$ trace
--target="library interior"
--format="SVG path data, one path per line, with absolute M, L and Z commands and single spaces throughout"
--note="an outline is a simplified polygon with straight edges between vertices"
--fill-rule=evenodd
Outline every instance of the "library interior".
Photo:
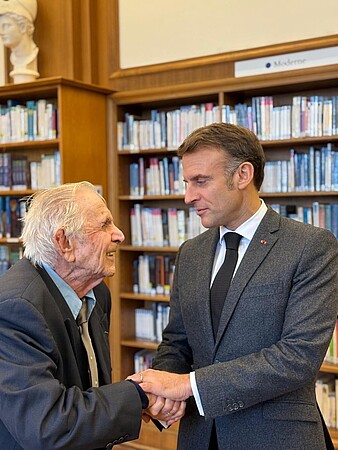
M 242 7 L 234 0 L 137 1 L 125 0 L 0 0 L 0 148 L 0 292 L 10 269 L 25 259 L 22 235 L 30 200 L 35 194 L 67 183 L 90 182 L 104 199 L 115 224 L 125 235 L 115 254 L 116 274 L 104 279 L 111 298 L 106 336 L 111 367 L 111 384 L 128 392 L 133 389 L 141 399 L 163 398 L 172 416 L 183 410 L 177 421 L 164 429 L 162 413 L 148 420 L 153 407 L 117 405 L 118 429 L 104 442 L 105 430 L 96 430 L 97 440 L 76 441 L 77 434 L 91 422 L 94 407 L 103 399 L 90 393 L 105 386 L 89 388 L 89 396 L 79 384 L 68 398 L 68 387 L 63 386 L 69 416 L 62 414 L 72 432 L 64 430 L 59 415 L 55 415 L 55 439 L 42 416 L 56 414 L 50 405 L 34 411 L 41 416 L 41 447 L 34 446 L 35 432 L 16 422 L 0 405 L 0 448 L 45 449 L 76 449 L 114 448 L 137 450 L 264 450 L 338 449 L 338 320 L 331 310 L 337 311 L 338 167 L 338 1 L 322 0 L 320 11 L 314 0 L 288 1 L 244 0 Z M 228 200 L 212 198 L 207 206 L 208 186 L 202 187 L 211 164 L 207 160 L 197 175 L 189 177 L 203 152 L 214 147 L 221 154 L 222 145 L 207 141 L 178 154 L 194 131 L 214 124 L 231 124 L 250 130 L 257 138 L 265 157 L 264 180 L 256 192 L 264 205 L 256 230 L 265 213 L 281 223 L 266 239 L 257 229 L 260 246 L 266 253 L 255 270 L 245 262 L 254 256 L 255 234 L 240 244 L 238 295 L 227 317 L 223 332 L 215 335 L 208 355 L 197 356 L 208 348 L 210 309 L 195 304 L 200 300 L 209 305 L 214 259 L 208 259 L 207 238 L 216 226 L 218 235 L 228 224 L 208 225 L 212 210 Z M 51 382 L 65 383 L 57 375 L 68 368 L 51 368 L 55 357 L 39 344 L 37 331 L 21 339 L 36 352 L 47 375 L 39 379 L 39 359 L 26 385 Z M 165 382 L 148 370 L 154 366 L 155 372 L 189 374 L 193 395 L 183 398 L 163 396 L 154 390 Z M 0 350 L 0 390 L 14 408 L 16 397 L 8 391 L 12 366 L 23 364 L 19 348 L 3 368 L 9 349 Z M 0 341 L 9 342 L 23 332 L 1 316 L 11 298 L 0 296 Z M 226 187 L 229 198 L 243 199 L 254 189 L 252 180 L 243 187 L 244 182 Z M 209 276 L 205 300 L 197 288 L 203 275 Z M 247 176 L 256 165 L 243 159 L 237 161 Z M 256 315 L 253 332 L 245 328 L 250 316 Z M 201 247 L 189 266 L 187 260 L 196 245 Z M 188 189 L 194 192 L 194 201 L 188 202 Z M 314 447 L 304 446 L 313 435 Z M 196 314 L 207 311 L 206 315 L 195 320 Z M 293 432 L 299 437 L 291 446 Z M 272 237 L 280 232 L 279 244 Z M 205 251 L 205 266 L 199 269 Z M 15 27 L 13 42 L 8 36 Z M 226 300 L 237 292 L 230 290 Z M 282 233 L 291 233 L 288 241 Z

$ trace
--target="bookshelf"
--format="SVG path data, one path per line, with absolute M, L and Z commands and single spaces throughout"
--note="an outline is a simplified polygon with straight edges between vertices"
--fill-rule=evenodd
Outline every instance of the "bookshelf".
M 144 208 L 178 208 L 187 209 L 182 194 L 143 195 L 130 195 L 130 164 L 138 162 L 141 157 L 146 161 L 151 157 L 161 158 L 174 156 L 173 148 L 163 148 L 161 140 L 154 140 L 152 149 L 128 143 L 124 150 L 121 150 L 121 122 L 127 122 L 131 114 L 134 120 L 150 121 L 152 117 L 152 111 L 169 112 L 192 105 L 212 104 L 215 108 L 211 121 L 222 121 L 222 107 L 229 104 L 232 109 L 239 104 L 251 103 L 253 97 L 273 96 L 274 105 L 291 105 L 295 96 L 309 97 L 315 95 L 332 98 L 338 95 L 338 65 L 307 69 L 241 78 L 230 78 L 151 88 L 123 91 L 110 95 L 108 119 L 110 124 L 108 160 L 109 170 L 109 198 L 115 221 L 124 231 L 126 238 L 118 253 L 117 273 L 111 283 L 114 301 L 113 310 L 113 330 L 112 337 L 114 380 L 121 380 L 134 371 L 134 354 L 141 349 L 155 350 L 158 342 L 143 341 L 135 337 L 135 309 L 142 307 L 149 308 L 149 303 L 168 301 L 168 297 L 133 292 L 133 267 L 135 259 L 142 255 L 175 255 L 177 246 L 158 247 L 137 245 L 132 245 L 130 218 L 130 211 L 137 202 Z M 332 135 L 320 136 L 315 135 L 295 137 L 291 135 L 283 139 L 262 138 L 261 141 L 268 161 L 288 160 L 291 148 L 298 153 L 309 154 L 310 147 L 321 149 L 329 144 L 334 151 L 338 151 L 338 132 Z M 299 207 L 314 212 L 314 204 L 338 205 L 338 188 L 324 187 L 320 190 L 294 190 L 285 192 L 262 192 L 261 195 L 268 204 L 279 205 L 282 209 L 291 204 L 291 210 L 298 211 Z M 138 449 L 151 443 L 153 448 L 168 450 L 176 448 L 176 435 L 163 433 L 159 436 L 157 430 L 150 425 L 143 426 Z M 325 364 L 322 369 L 332 373 L 338 373 L 337 366 Z M 338 449 L 338 432 L 332 428 L 331 432 Z
M 1 122 L 0 149 L 0 199 L 3 221 L 6 222 L 6 213 L 4 204 L 7 199 L 21 199 L 33 193 L 37 189 L 61 183 L 87 180 L 101 187 L 104 195 L 107 191 L 106 157 L 107 139 L 107 128 L 106 117 L 107 97 L 111 90 L 58 77 L 53 77 L 20 84 L 11 84 L 0 87 Z M 7 229 L 5 223 L 1 233 L 0 244 L 1 254 L 19 252 L 21 245 L 19 240 L 20 230 L 13 233 Z M 11 175 L 13 161 L 22 158 L 25 162 L 23 185 L 14 184 L 14 170 Z M 39 167 L 39 177 L 33 174 L 32 166 Z M 44 104 L 49 104 L 49 111 L 39 109 Z M 17 212 L 17 216 L 24 214 L 23 205 Z M 3 167 L 4 160 L 7 164 L 6 172 Z M 17 217 L 13 217 L 13 224 L 17 222 Z M 42 183 L 36 184 L 38 178 Z M 38 116 L 45 119 L 38 120 Z M 6 263 L 1 260 L 1 265 Z

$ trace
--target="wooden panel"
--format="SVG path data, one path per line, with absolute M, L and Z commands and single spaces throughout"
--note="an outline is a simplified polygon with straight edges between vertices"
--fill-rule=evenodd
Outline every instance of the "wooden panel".
M 106 154 L 107 140 L 106 117 L 106 98 L 100 94 L 90 91 L 82 91 L 80 96 L 77 89 L 67 85 L 61 88 L 60 101 L 60 110 L 59 123 L 60 129 L 63 139 L 60 147 L 61 157 L 64 162 L 62 177 L 63 182 L 74 181 L 79 181 L 83 179 L 85 174 L 86 179 L 94 184 L 98 184 L 103 186 L 104 196 L 106 192 L 107 174 L 107 159 Z
M 61 76 L 74 79 L 74 55 L 73 51 L 74 45 L 73 41 L 72 20 L 72 2 L 68 0 L 60 0 L 56 1 L 44 0 L 39 0 L 37 18 L 35 22 L 35 26 L 34 39 L 39 47 L 38 62 L 38 69 L 42 78 L 54 76 Z

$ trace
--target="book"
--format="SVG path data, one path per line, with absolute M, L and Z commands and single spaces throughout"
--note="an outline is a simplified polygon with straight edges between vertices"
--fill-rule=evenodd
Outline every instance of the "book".
M 26 155 L 15 155 L 17 154 L 11 156 L 11 188 L 14 190 L 25 190 L 29 187 L 30 183 L 29 170 L 29 166 L 28 159 Z

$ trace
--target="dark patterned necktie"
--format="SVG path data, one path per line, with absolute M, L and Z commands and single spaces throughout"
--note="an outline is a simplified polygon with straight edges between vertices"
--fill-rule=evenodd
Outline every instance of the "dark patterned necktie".
M 211 312 L 214 335 L 216 337 L 222 311 L 224 304 L 238 259 L 238 247 L 242 236 L 233 232 L 229 232 L 224 235 L 224 239 L 226 243 L 226 253 L 224 262 L 217 273 L 211 288 L 210 300 L 211 302 Z

